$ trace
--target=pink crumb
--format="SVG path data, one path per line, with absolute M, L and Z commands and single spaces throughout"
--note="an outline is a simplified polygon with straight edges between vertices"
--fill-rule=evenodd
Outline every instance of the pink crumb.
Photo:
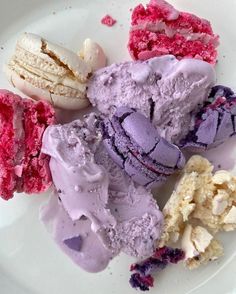
M 109 15 L 104 16 L 101 20 L 101 23 L 109 27 L 111 27 L 118 21 L 116 20 Z

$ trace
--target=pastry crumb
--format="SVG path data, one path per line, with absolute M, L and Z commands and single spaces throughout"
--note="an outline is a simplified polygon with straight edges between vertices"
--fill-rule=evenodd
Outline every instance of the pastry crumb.
M 102 24 L 107 26 L 110 27 L 114 26 L 116 24 L 117 20 L 114 19 L 114 18 L 107 14 L 107 15 L 102 18 L 101 21 Z

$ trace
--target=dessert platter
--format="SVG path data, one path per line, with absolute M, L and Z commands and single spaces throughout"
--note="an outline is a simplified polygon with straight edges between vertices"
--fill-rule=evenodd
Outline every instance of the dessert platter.
M 0 240 L 0 281 L 1 293 L 54 293 L 109 294 L 146 292 L 175 294 L 200 293 L 236 293 L 235 273 L 236 215 L 236 78 L 234 45 L 236 41 L 234 12 L 236 5 L 233 0 L 223 4 L 210 0 L 203 3 L 194 0 L 106 1 L 35 1 L 30 4 L 23 0 L 2 4 L 0 36 Z M 222 22 L 222 10 L 227 11 L 227 22 Z

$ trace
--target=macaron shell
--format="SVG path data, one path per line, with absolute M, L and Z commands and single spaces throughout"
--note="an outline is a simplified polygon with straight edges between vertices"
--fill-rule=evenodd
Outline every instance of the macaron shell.
M 59 74 L 60 73 L 55 73 L 44 71 L 40 68 L 36 68 L 35 65 L 30 64 L 26 64 L 19 60 L 12 60 L 8 64 L 8 68 L 17 73 L 21 77 L 26 80 L 34 86 L 37 87 L 42 88 L 60 95 L 68 96 L 69 97 L 75 95 L 78 97 L 85 96 L 86 87 L 86 83 L 83 83 L 71 76 L 67 70 L 63 71 Z
M 137 183 L 146 187 L 157 186 L 163 183 L 167 176 L 171 175 L 176 170 L 183 167 L 185 163 L 185 160 L 183 155 L 177 146 L 168 142 L 163 138 L 160 137 L 157 131 L 148 119 L 142 114 L 134 109 L 125 106 L 117 109 L 116 113 L 112 117 L 111 119 L 107 118 L 102 122 L 103 138 L 103 142 L 106 149 L 111 158 L 121 167 L 122 167 L 129 176 Z
M 172 144 L 171 144 L 162 138 L 161 138 L 159 142 L 158 141 L 152 150 L 149 154 L 149 155 L 153 160 L 157 160 L 155 159 L 158 158 L 158 163 L 163 165 L 166 166 L 175 168 L 178 164 L 180 160 L 180 156 L 182 156 L 182 154 L 177 146 L 175 146 Z
M 47 52 L 57 60 L 63 63 L 63 65 L 68 66 L 68 67 L 79 80 L 83 81 L 87 81 L 88 76 L 92 71 L 92 70 L 89 64 L 88 64 L 75 53 L 69 50 L 59 46 L 53 43 L 51 43 L 43 39 L 43 41 L 46 47 L 45 46 L 46 51 L 44 52 Z
M 91 72 L 90 66 L 85 62 L 75 53 L 65 48 L 53 43 L 48 41 L 41 37 L 35 34 L 29 33 L 24 33 L 19 39 L 17 43 L 20 47 L 27 51 L 32 53 L 41 58 L 51 62 L 60 61 L 63 65 L 68 67 L 78 79 L 81 79 L 81 81 L 86 81 L 89 73 Z
M 203 121 L 200 125 L 198 131 L 196 132 L 197 140 L 197 141 L 202 143 L 205 144 L 210 144 L 214 141 L 217 131 L 218 119 L 219 115 L 217 111 L 211 111 L 210 115 L 208 116 L 207 120 Z M 208 130 L 206 134 L 206 129 Z
M 4 70 L 8 78 L 12 85 L 18 89 L 23 93 L 31 98 L 35 100 L 38 100 L 43 99 L 51 103 L 54 107 L 63 109 L 72 110 L 81 109 L 86 108 L 89 104 L 89 100 L 86 98 L 69 97 L 52 94 L 46 90 L 39 88 L 34 87 L 34 86 L 25 80 L 21 78 L 18 74 L 11 70 L 7 67 L 5 67 Z
M 234 92 L 229 88 L 221 85 L 218 85 L 213 87 L 208 98 L 208 99 L 199 111 L 193 118 L 194 122 L 194 126 L 193 127 L 184 139 L 182 139 L 180 143 L 180 147 L 187 150 L 191 152 L 195 152 L 197 151 L 201 152 L 218 146 L 236 134 L 236 96 Z
M 88 106 L 89 102 L 86 97 L 86 90 L 88 78 L 91 73 L 91 66 L 87 63 L 75 53 L 65 48 L 50 42 L 35 34 L 24 33 L 18 40 L 16 46 L 14 54 L 6 66 L 5 71 L 10 82 L 17 88 L 25 94 L 36 100 L 43 99 L 48 101 L 56 107 L 69 110 L 76 110 L 84 108 Z
M 103 142 L 104 145 L 106 149 L 109 154 L 109 155 L 113 160 L 115 162 L 121 167 L 123 167 L 124 161 L 123 155 L 122 157 L 121 154 L 116 151 L 118 150 L 114 147 L 114 143 L 113 145 L 110 140 L 105 139 Z
M 166 179 L 166 177 L 159 174 L 153 172 L 148 169 L 134 157 L 129 156 L 125 162 L 124 164 L 124 168 L 126 172 L 131 178 L 133 181 L 139 184 L 148 188 L 161 185 Z
M 222 115 L 221 120 L 221 124 L 219 125 L 215 139 L 216 143 L 217 141 L 221 142 L 225 139 L 223 138 L 229 137 L 234 133 L 234 129 L 232 121 L 232 117 L 231 113 L 227 112 L 224 112 Z
M 155 146 L 159 141 L 160 137 L 157 131 L 153 125 L 140 113 L 136 112 L 129 114 L 126 118 L 125 117 L 121 124 L 123 128 L 127 135 L 131 138 L 143 149 L 145 153 L 149 153 Z

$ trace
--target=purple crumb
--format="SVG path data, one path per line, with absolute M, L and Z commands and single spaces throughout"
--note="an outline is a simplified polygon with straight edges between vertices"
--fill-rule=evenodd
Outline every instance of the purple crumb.
M 132 264 L 130 268 L 131 271 L 136 271 L 131 276 L 130 281 L 130 285 L 134 288 L 138 288 L 143 291 L 148 291 L 150 287 L 153 287 L 154 281 L 152 274 L 157 272 L 166 268 L 169 263 L 176 264 L 180 261 L 184 259 L 185 254 L 184 254 L 183 250 L 176 248 L 165 247 L 157 248 L 153 255 L 149 258 L 139 263 Z
M 138 288 L 142 291 L 148 291 L 149 289 L 149 287 L 153 287 L 154 280 L 152 276 L 150 275 L 146 276 L 142 276 L 142 275 L 138 273 L 133 273 L 135 274 L 132 274 L 130 279 L 129 281 L 130 283 L 133 288 Z
M 71 249 L 75 251 L 80 251 L 82 246 L 82 238 L 81 236 L 78 236 L 74 237 L 67 239 L 63 241 L 65 245 L 69 247 Z

